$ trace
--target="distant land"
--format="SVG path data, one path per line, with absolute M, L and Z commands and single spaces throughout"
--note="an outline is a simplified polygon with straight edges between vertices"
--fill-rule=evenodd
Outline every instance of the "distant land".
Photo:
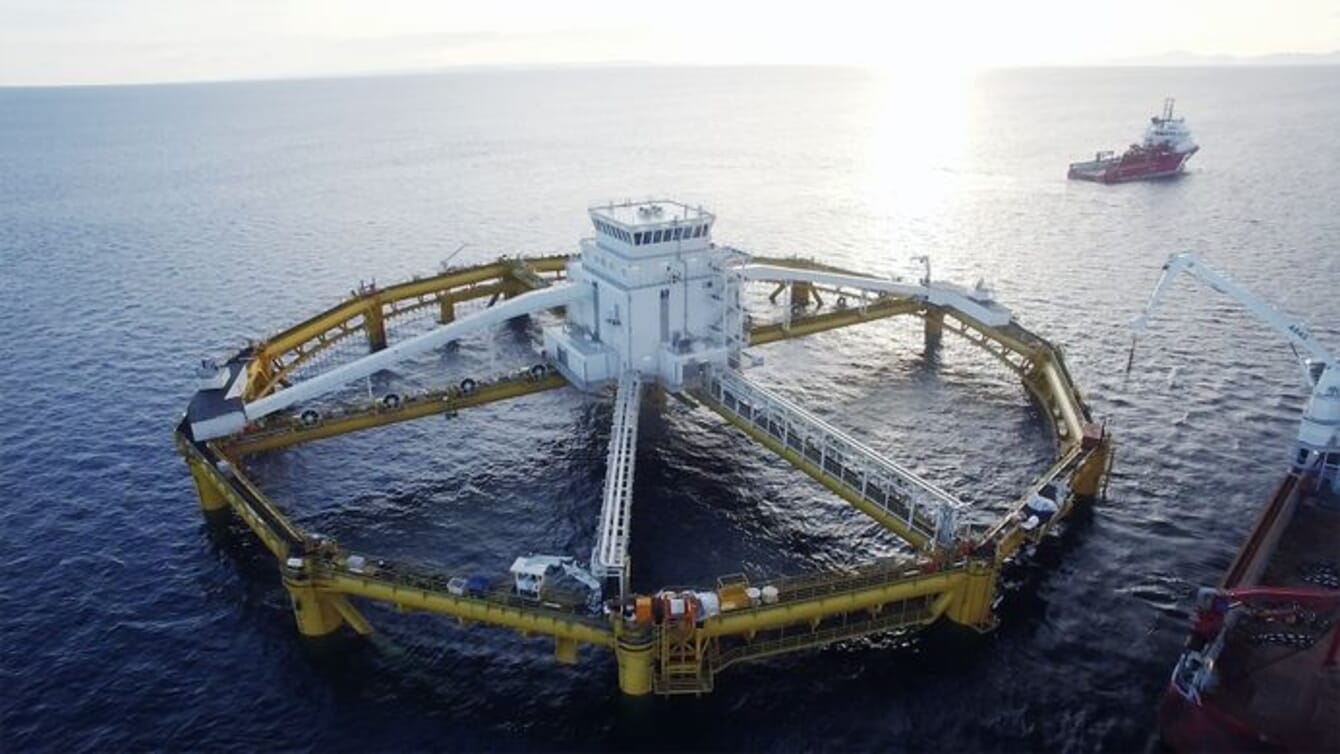
M 1283 66 L 1298 65 L 1340 65 L 1340 49 L 1326 53 L 1278 53 L 1255 56 L 1209 55 L 1180 51 L 1169 52 L 1153 55 L 1104 59 L 1100 64 L 1122 66 L 1218 66 L 1273 65 Z
M 321 72 L 278 72 L 266 75 L 209 77 L 138 81 L 38 83 L 6 82 L 0 76 L 0 90 L 14 88 L 137 86 L 335 79 L 408 75 L 423 75 L 475 71 L 520 71 L 560 69 L 722 67 L 862 67 L 851 63 L 723 63 L 719 62 L 677 63 L 631 58 L 630 59 L 536 62 L 497 62 L 341 70 Z M 985 65 L 981 70 L 1028 68 L 1165 67 L 1340 66 L 1340 49 L 1322 53 L 1277 53 L 1249 56 L 1173 51 L 1149 55 L 1097 58 L 1068 62 L 1026 62 Z

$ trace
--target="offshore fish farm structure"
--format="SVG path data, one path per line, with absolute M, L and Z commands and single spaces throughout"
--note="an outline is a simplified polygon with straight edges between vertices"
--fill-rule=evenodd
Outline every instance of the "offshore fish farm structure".
M 1102 494 L 1112 457 L 1112 438 L 1091 415 L 1056 346 L 1023 327 L 982 285 L 970 289 L 931 281 L 904 282 L 797 258 L 761 258 L 712 241 L 713 213 L 668 199 L 614 203 L 588 210 L 594 232 L 574 255 L 505 258 L 387 287 L 363 286 L 345 301 L 220 362 L 202 362 L 199 387 L 174 433 L 208 519 L 236 516 L 276 559 L 303 637 L 373 632 L 356 601 L 367 600 L 551 638 L 558 662 L 576 663 L 581 644 L 608 648 L 615 655 L 619 688 L 628 695 L 711 692 L 716 675 L 732 665 L 875 633 L 909 632 L 942 620 L 984 632 L 994 629 L 1001 569 L 1085 503 Z M 245 473 L 248 457 L 319 440 L 562 388 L 612 395 L 614 409 L 596 539 L 591 552 L 518 556 L 508 582 L 411 566 L 374 554 L 349 552 L 334 540 L 305 533 Z M 1019 377 L 1055 436 L 1056 456 L 1045 471 L 990 521 L 942 489 L 747 375 L 765 344 L 892 317 L 920 317 L 929 349 L 948 332 L 988 352 Z M 905 554 L 846 570 L 752 582 L 740 574 L 722 576 L 715 584 L 635 595 L 630 589 L 629 541 L 634 529 L 633 484 L 640 404 L 653 389 L 706 408 L 906 542 Z M 451 387 L 416 393 L 371 394 L 371 375 L 441 349 L 454 341 L 528 315 L 546 320 L 534 365 L 496 378 L 453 375 Z

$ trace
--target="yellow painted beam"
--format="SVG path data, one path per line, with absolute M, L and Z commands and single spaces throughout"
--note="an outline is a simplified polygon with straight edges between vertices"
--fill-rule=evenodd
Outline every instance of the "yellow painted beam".
M 313 584 L 319 590 L 370 599 L 406 608 L 455 617 L 464 620 L 509 628 L 528 634 L 541 634 L 563 640 L 611 648 L 615 647 L 615 637 L 611 626 L 596 620 L 541 608 L 526 608 L 404 585 L 394 581 L 318 567 L 313 567 Z
M 288 556 L 290 541 L 300 541 L 301 536 L 284 517 L 271 507 L 263 512 L 273 514 L 269 521 L 234 489 L 230 481 L 201 454 L 196 448 L 183 438 L 178 435 L 178 449 L 199 476 L 198 483 L 210 485 L 227 502 L 229 506 L 280 563 Z
M 375 632 L 371 625 L 356 608 L 351 605 L 343 595 L 328 596 L 330 603 L 340 615 L 346 624 L 359 634 L 365 636 L 370 635 Z
M 723 613 L 705 621 L 698 631 L 701 636 L 711 638 L 736 635 L 742 635 L 808 622 L 846 613 L 853 613 L 914 598 L 958 592 L 967 582 L 969 570 L 965 567 L 905 578 L 891 577 L 890 581 L 866 588 L 810 599 Z
M 1083 432 L 1083 425 L 1081 421 L 1078 400 L 1074 395 L 1070 386 L 1064 378 L 1056 362 L 1060 355 L 1053 354 L 1042 366 L 1043 372 L 1057 404 L 1060 410 L 1067 429 L 1066 438 L 1069 442 L 1078 442 Z
M 957 597 L 956 593 L 951 591 L 939 595 L 922 617 L 903 620 L 889 620 L 873 619 L 862 624 L 841 626 L 821 630 L 812 637 L 802 635 L 790 636 L 774 642 L 766 641 L 721 653 L 719 660 L 713 663 L 710 671 L 714 675 L 739 662 L 751 662 L 800 651 L 810 651 L 836 642 L 874 634 L 922 627 L 933 623 L 944 615 Z
M 855 325 L 899 315 L 913 313 L 923 308 L 924 304 L 912 299 L 890 297 L 875 301 L 863 309 L 855 307 L 794 319 L 788 328 L 781 323 L 756 326 L 750 330 L 750 344 L 756 346 L 834 329 Z
M 241 470 L 235 458 L 231 457 L 215 443 L 211 442 L 208 448 L 218 456 L 228 461 L 232 469 L 231 480 L 247 492 L 251 500 L 249 501 L 236 494 L 230 485 L 226 490 L 236 498 L 238 502 L 259 509 L 260 514 L 273 526 L 280 536 L 292 542 L 302 541 L 304 535 Z M 228 478 L 219 473 L 219 479 L 222 484 L 228 484 Z
M 795 257 L 782 257 L 752 256 L 751 261 L 757 264 L 786 267 L 797 269 L 806 269 L 823 271 L 862 277 L 877 278 L 877 276 L 864 272 L 851 270 L 819 262 L 811 258 Z
M 451 272 L 394 286 L 371 293 L 354 296 L 342 303 L 324 311 L 267 339 L 258 350 L 258 355 L 273 358 L 297 347 L 336 327 L 341 323 L 360 315 L 366 304 L 366 298 L 388 292 L 391 301 L 446 290 L 456 287 L 503 277 L 507 274 L 509 267 L 501 262 Z

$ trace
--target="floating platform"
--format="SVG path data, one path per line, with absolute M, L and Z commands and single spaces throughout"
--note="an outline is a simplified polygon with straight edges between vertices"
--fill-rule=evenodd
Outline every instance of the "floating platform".
M 615 654 L 619 686 L 627 695 L 709 692 L 718 673 L 732 665 L 875 633 L 914 630 L 943 619 L 980 631 L 993 630 L 1000 568 L 1103 490 L 1112 455 L 1111 438 L 1093 418 L 1056 347 L 1022 326 L 984 290 L 883 278 L 800 259 L 760 258 L 710 240 L 714 216 L 700 208 L 663 200 L 592 208 L 594 234 L 575 255 L 502 259 L 384 288 L 364 287 L 340 304 L 216 363 L 202 363 L 200 388 L 176 428 L 176 443 L 194 478 L 207 517 L 232 513 L 246 525 L 277 560 L 302 636 L 373 632 L 356 601 L 371 600 L 552 638 L 559 662 L 577 662 L 579 645 L 603 646 Z M 591 551 L 519 558 L 510 584 L 414 567 L 302 532 L 245 473 L 247 457 L 313 441 L 566 387 L 613 396 L 615 407 L 598 531 Z M 969 522 L 963 502 L 746 375 L 764 344 L 899 316 L 923 319 L 929 349 L 948 332 L 982 348 L 1015 373 L 1049 420 L 1058 452 L 1052 464 L 991 524 Z M 908 543 L 908 556 L 865 564 L 849 572 L 756 580 L 725 574 L 716 583 L 636 595 L 629 588 L 628 542 L 633 534 L 635 455 L 639 401 L 652 388 L 680 394 L 708 409 Z M 335 398 L 374 373 L 517 317 L 561 311 L 562 321 L 544 328 L 538 363 L 488 379 L 463 374 L 451 387 L 414 394 L 387 393 L 350 401 Z M 781 316 L 771 321 L 745 308 L 749 286 L 765 286 Z

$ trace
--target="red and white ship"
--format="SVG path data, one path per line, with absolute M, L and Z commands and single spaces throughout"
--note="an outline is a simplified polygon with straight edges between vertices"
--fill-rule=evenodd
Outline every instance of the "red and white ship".
M 1177 752 L 1297 751 L 1340 752 L 1340 361 L 1320 345 L 1302 322 L 1286 314 L 1189 252 L 1171 256 L 1142 315 L 1132 324 L 1138 334 L 1181 272 L 1186 272 L 1241 304 L 1287 340 L 1311 391 L 1288 454 L 1289 469 L 1218 586 L 1199 589 L 1192 628 L 1159 707 L 1158 724 L 1161 743 Z M 1188 498 L 1218 505 L 1213 490 Z
M 1068 178 L 1110 183 L 1165 177 L 1179 174 L 1190 157 L 1199 151 L 1183 118 L 1173 116 L 1174 99 L 1165 99 L 1162 115 L 1152 117 L 1141 144 L 1132 144 L 1126 152 L 1119 157 L 1112 151 L 1097 152 L 1094 160 L 1069 164 Z

